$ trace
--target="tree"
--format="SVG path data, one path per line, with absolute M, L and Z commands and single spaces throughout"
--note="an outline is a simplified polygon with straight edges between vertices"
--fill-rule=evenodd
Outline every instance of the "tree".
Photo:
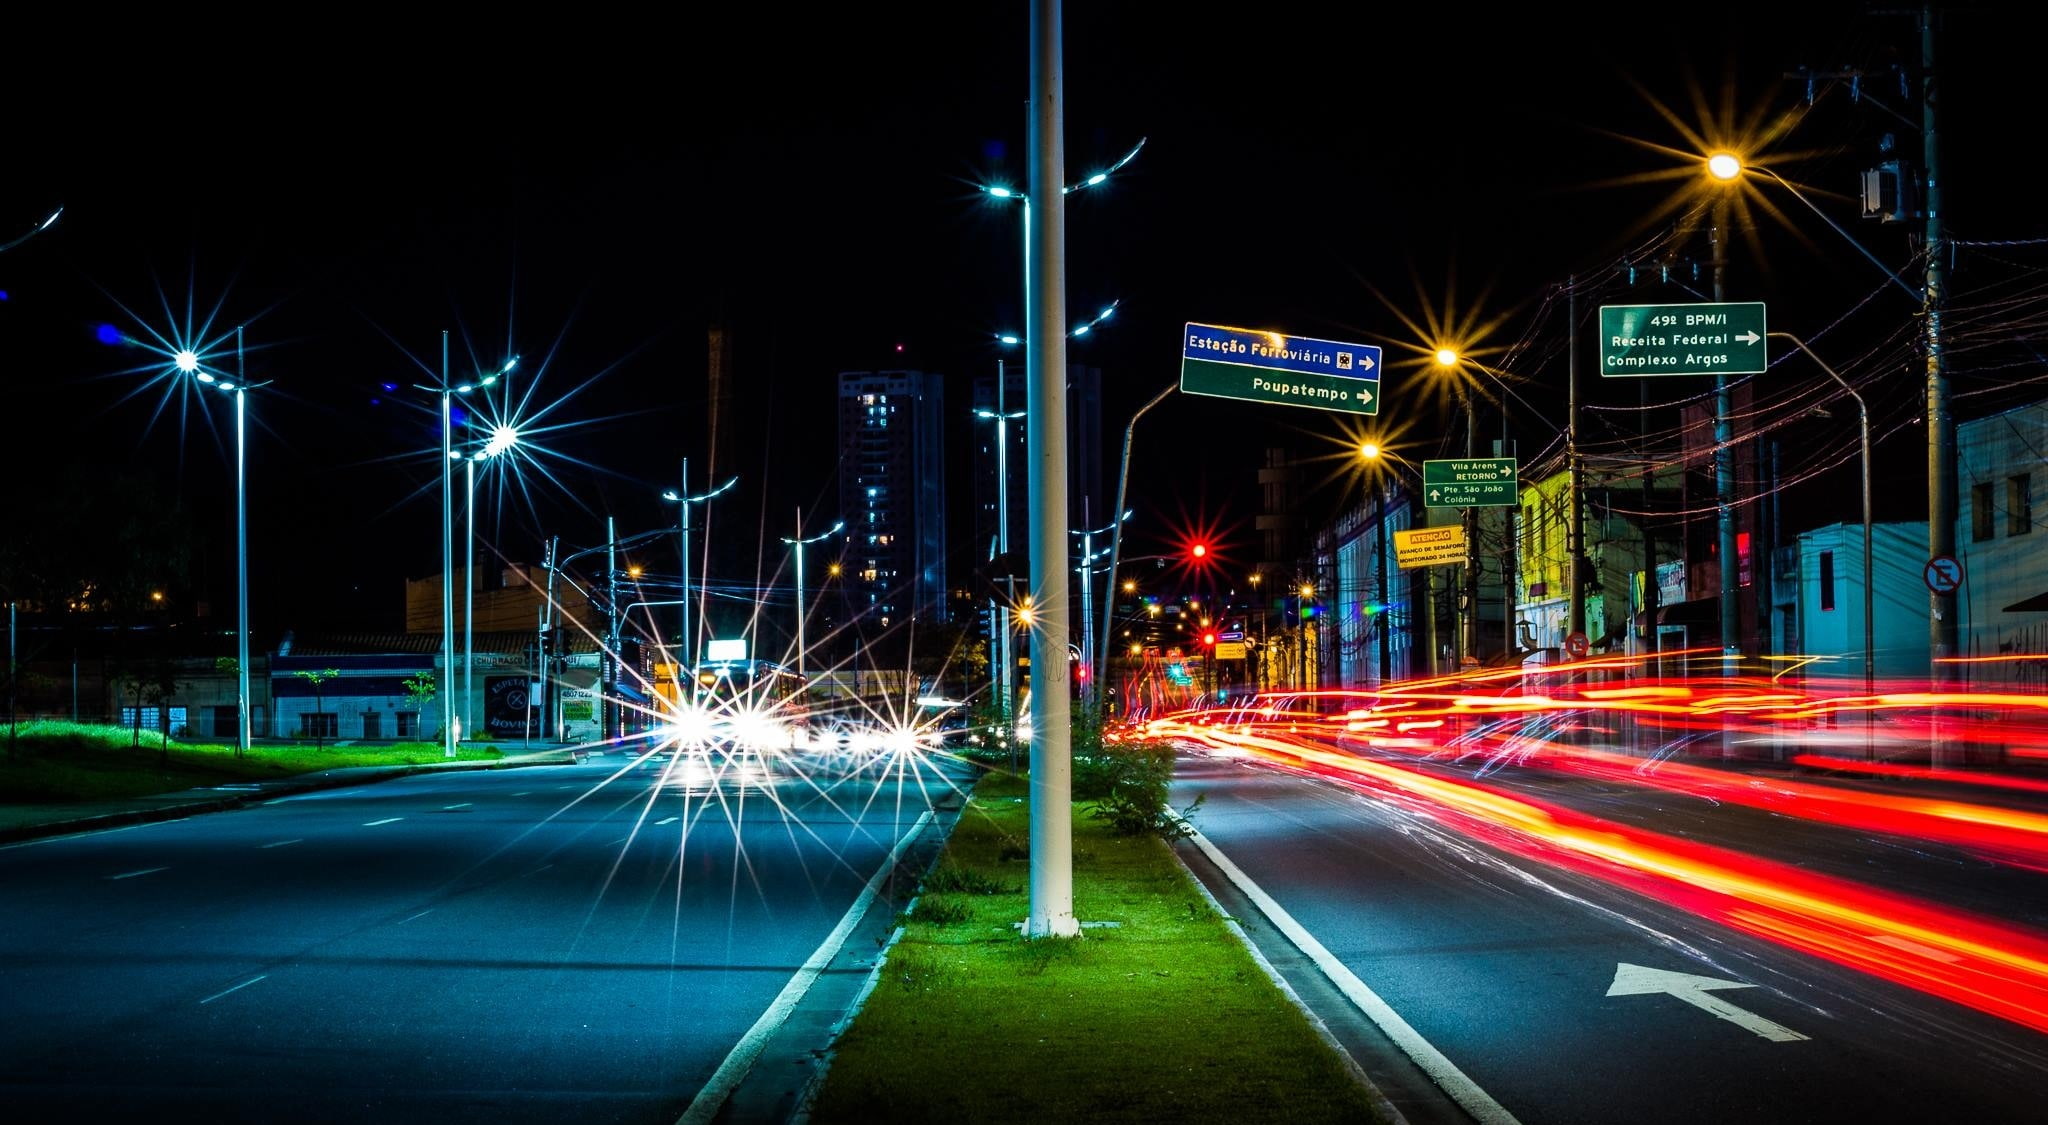
M 139 748 L 143 709 L 147 707 L 159 708 L 160 764 L 168 766 L 168 709 L 165 705 L 178 689 L 177 667 L 173 661 L 160 657 L 133 660 L 126 665 L 122 681 L 135 697 L 135 710 L 132 728 L 132 746 Z
M 320 670 L 295 670 L 294 675 L 308 681 L 315 691 L 315 713 L 324 712 L 324 698 L 321 686 L 324 682 L 339 676 L 338 669 L 329 668 Z M 317 749 L 322 746 L 324 736 L 316 724 L 313 729 Z
M 427 704 L 433 701 L 439 692 L 434 671 L 428 670 L 402 681 L 405 692 L 405 700 L 416 712 L 425 712 Z

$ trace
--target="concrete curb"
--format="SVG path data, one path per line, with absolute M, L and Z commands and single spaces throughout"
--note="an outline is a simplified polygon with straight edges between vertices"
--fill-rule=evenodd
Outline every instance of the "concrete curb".
M 465 772 L 566 764 L 571 762 L 535 761 L 511 762 L 501 760 L 456 763 L 452 765 L 419 765 L 394 767 L 352 777 L 332 777 L 297 781 L 283 780 L 259 792 L 169 804 L 95 816 L 0 828 L 0 845 L 56 836 L 76 834 L 232 810 L 286 796 L 350 786 L 372 784 L 423 773 L 442 772 Z

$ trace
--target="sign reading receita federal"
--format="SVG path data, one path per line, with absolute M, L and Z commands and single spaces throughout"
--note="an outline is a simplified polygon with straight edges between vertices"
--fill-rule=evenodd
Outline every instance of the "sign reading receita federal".
M 1180 389 L 1187 393 L 1363 414 L 1377 414 L 1381 350 L 1378 346 L 1322 340 L 1263 331 L 1189 323 L 1184 332 Z

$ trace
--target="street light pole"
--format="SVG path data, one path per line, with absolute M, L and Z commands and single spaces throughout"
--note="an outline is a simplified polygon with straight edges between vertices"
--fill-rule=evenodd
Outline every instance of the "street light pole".
M 465 736 L 474 738 L 473 650 L 474 558 L 475 531 L 474 495 L 475 457 L 465 457 L 465 609 L 463 625 L 464 636 L 462 692 L 463 696 L 462 728 Z
M 693 673 L 696 648 L 691 613 L 692 560 L 690 543 L 691 521 L 691 505 L 712 499 L 733 487 L 737 481 L 737 476 L 731 477 L 723 484 L 701 495 L 691 496 L 688 492 L 688 457 L 681 459 L 681 491 L 664 491 L 662 499 L 679 504 L 680 509 L 679 526 L 682 585 L 679 634 L 677 641 L 679 673 Z
M 1770 336 L 1788 340 L 1840 385 L 1855 400 L 1859 413 L 1862 507 L 1862 536 L 1864 675 L 1866 695 L 1874 691 L 1874 610 L 1873 589 L 1876 578 L 1873 567 L 1871 448 L 1869 418 L 1865 400 L 1848 381 L 1811 350 L 1800 338 L 1786 332 L 1769 332 Z
M 454 688 L 453 668 L 452 489 L 450 463 L 452 456 L 452 391 L 448 379 L 448 332 L 444 329 L 441 335 L 442 506 L 443 642 L 442 736 L 445 758 L 454 758 L 457 754 L 453 692 Z
M 1178 386 L 1176 382 L 1165 387 L 1135 411 L 1125 427 L 1119 473 L 1116 512 L 1125 513 L 1127 485 L 1132 443 L 1135 426 L 1142 416 L 1174 392 Z M 1112 533 L 1107 589 L 1113 592 L 1117 580 L 1123 521 L 1119 518 Z M 1096 655 L 1098 668 L 1106 668 L 1108 659 L 1107 650 L 1110 628 L 1110 617 L 1114 602 L 1112 597 L 1106 597 L 1099 649 Z
M 807 538 L 802 535 L 802 510 L 799 506 L 796 510 L 796 536 L 783 538 L 782 542 L 792 546 L 795 558 L 796 660 L 796 669 L 799 680 L 807 686 L 805 627 L 806 609 L 803 598 L 804 547 L 835 535 L 845 527 L 843 521 L 836 521 L 832 527 L 817 535 Z
M 235 392 L 236 426 L 237 595 L 238 640 L 237 645 L 237 688 L 238 754 L 245 757 L 250 753 L 252 745 L 250 672 L 248 586 L 248 538 L 246 504 L 246 377 L 243 365 L 243 346 L 242 329 L 238 325 L 236 338 L 237 358 L 237 386 Z

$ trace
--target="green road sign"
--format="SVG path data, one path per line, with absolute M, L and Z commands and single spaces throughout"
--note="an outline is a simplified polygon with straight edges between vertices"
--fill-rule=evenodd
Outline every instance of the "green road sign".
M 1488 506 L 1515 506 L 1518 502 L 1518 466 L 1515 458 L 1491 458 L 1493 459 L 1429 460 L 1423 462 L 1424 506 L 1454 508 Z
M 1180 390 L 1187 393 L 1363 414 L 1378 414 L 1381 349 L 1373 345 L 1346 343 L 1189 322 L 1184 332 Z
M 1767 370 L 1767 354 L 1765 305 L 1761 302 L 1660 305 L 1600 306 L 1600 374 L 1604 377 L 1716 374 L 1760 374 Z

